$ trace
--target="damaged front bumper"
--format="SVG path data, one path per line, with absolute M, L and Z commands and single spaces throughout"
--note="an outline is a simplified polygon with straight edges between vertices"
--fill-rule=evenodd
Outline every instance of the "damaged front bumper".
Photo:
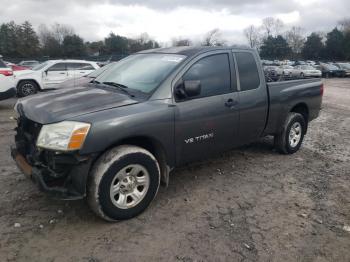
M 11 147 L 11 154 L 17 165 L 22 172 L 33 180 L 38 186 L 40 190 L 45 192 L 56 198 L 71 200 L 84 198 L 86 195 L 88 176 L 91 166 L 97 155 L 96 154 L 82 155 L 77 151 L 71 152 L 56 151 L 45 149 L 41 149 L 36 146 L 36 142 L 40 132 L 42 125 L 25 117 L 22 111 L 19 109 L 19 117 L 17 123 L 15 138 L 15 145 Z
M 84 198 L 86 195 L 86 188 L 89 171 L 94 157 L 90 156 L 86 157 L 82 157 L 78 155 L 70 154 L 64 154 L 53 152 L 40 152 L 45 155 L 48 154 L 51 156 L 40 156 L 48 160 L 48 162 L 41 162 L 36 160 L 33 164 L 29 163 L 26 157 L 19 152 L 16 147 L 11 147 L 11 153 L 12 157 L 21 171 L 27 176 L 32 179 L 33 182 L 37 184 L 40 190 L 47 193 L 51 196 L 58 199 L 72 200 Z

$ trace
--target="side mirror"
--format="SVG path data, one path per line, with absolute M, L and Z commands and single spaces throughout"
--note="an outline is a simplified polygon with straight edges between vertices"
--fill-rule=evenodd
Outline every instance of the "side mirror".
M 182 81 L 177 84 L 175 88 L 175 94 L 177 98 L 181 100 L 191 97 L 199 95 L 201 92 L 201 84 L 199 80 L 185 80 L 187 81 Z
M 196 96 L 200 94 L 201 92 L 201 84 L 200 80 L 188 80 L 184 81 L 184 90 L 187 96 L 190 97 Z

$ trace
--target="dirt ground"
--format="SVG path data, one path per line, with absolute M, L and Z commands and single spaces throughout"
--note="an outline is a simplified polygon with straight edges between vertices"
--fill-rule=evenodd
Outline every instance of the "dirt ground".
M 155 200 L 143 214 L 134 219 L 117 223 L 107 223 L 97 218 L 88 208 L 84 200 L 69 202 L 53 200 L 38 191 L 35 186 L 18 171 L 10 156 L 9 147 L 13 139 L 14 122 L 9 119 L 15 100 L 0 102 L 0 261 L 175 261 L 350 261 L 350 217 L 350 79 L 325 80 L 325 92 L 321 116 L 310 124 L 309 132 L 300 151 L 293 155 L 281 155 L 273 150 L 271 139 L 266 139 L 215 158 L 176 171 L 171 175 L 169 188 L 161 188 Z

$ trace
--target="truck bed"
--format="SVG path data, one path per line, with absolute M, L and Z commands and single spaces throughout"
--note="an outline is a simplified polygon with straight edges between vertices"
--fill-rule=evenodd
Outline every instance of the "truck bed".
M 307 108 L 308 116 L 308 120 L 310 121 L 314 119 L 318 116 L 322 101 L 323 84 L 321 79 L 317 78 L 311 79 L 296 80 L 267 83 L 267 91 L 269 95 L 269 107 L 265 131 L 264 134 L 275 134 L 281 131 L 280 128 L 288 113 L 296 106 L 303 106 Z

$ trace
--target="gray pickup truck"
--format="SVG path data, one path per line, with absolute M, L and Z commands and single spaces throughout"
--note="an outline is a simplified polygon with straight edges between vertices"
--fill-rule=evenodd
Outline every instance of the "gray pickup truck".
M 266 135 L 273 135 L 277 149 L 284 154 L 292 154 L 299 149 L 308 128 L 308 123 L 319 115 L 323 92 L 323 83 L 318 79 L 300 80 L 266 84 L 258 53 L 251 49 L 235 48 L 181 47 L 143 51 L 129 56 L 113 66 L 84 86 L 50 92 L 19 100 L 15 107 L 18 125 L 16 129 L 15 144 L 11 149 L 12 156 L 21 170 L 35 181 L 42 190 L 60 199 L 78 199 L 86 197 L 93 211 L 104 219 L 111 221 L 132 218 L 147 208 L 156 195 L 161 182 L 168 184 L 170 171 L 177 167 L 254 141 Z

